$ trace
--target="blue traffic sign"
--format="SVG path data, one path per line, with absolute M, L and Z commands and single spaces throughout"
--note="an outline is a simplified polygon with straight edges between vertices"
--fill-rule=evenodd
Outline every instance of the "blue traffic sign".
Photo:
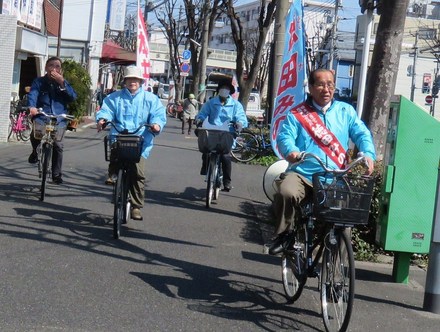
M 185 73 L 189 73 L 190 69 L 190 65 L 187 63 L 182 63 L 180 69 L 181 67 L 181 71 Z
M 191 51 L 189 50 L 184 50 L 182 54 L 182 57 L 184 61 L 187 61 L 191 59 Z

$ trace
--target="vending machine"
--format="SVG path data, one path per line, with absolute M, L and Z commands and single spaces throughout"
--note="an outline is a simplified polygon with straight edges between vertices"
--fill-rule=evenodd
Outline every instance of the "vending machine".
M 388 125 L 388 130 L 384 160 L 383 186 L 379 216 L 377 224 L 376 242 L 385 250 L 394 252 L 393 278 L 396 282 L 407 283 L 411 256 L 415 253 L 425 254 L 429 252 L 434 211 L 437 180 L 440 156 L 440 122 L 431 116 L 419 106 L 402 96 L 395 96 L 391 101 Z

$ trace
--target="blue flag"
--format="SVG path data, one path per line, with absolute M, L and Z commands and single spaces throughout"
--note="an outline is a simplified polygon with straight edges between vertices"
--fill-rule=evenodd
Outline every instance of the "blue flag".
M 304 87 L 305 75 L 305 40 L 304 36 L 305 32 L 303 22 L 303 10 L 302 1 L 293 1 L 286 18 L 286 36 L 284 48 L 282 65 L 275 104 L 271 124 L 271 141 L 274 152 L 280 158 L 282 158 L 277 148 L 276 139 L 282 121 L 286 118 L 287 114 L 291 109 L 305 100 L 306 96 Z

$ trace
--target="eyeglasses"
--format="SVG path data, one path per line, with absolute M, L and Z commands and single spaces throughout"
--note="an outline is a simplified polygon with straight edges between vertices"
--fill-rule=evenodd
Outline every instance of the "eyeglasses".
M 335 84 L 333 83 L 316 83 L 318 84 L 314 84 L 314 85 L 317 89 L 322 90 L 325 88 L 329 89 L 330 90 L 334 90 L 335 88 Z

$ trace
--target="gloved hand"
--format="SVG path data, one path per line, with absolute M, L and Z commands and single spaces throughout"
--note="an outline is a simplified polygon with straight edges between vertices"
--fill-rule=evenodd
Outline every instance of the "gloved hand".
M 234 127 L 237 132 L 241 132 L 243 128 L 243 127 L 242 123 L 238 122 L 236 122 L 234 126 Z
M 195 125 L 198 129 L 199 128 L 202 126 L 203 122 L 202 120 L 198 119 L 196 119 L 195 121 Z

